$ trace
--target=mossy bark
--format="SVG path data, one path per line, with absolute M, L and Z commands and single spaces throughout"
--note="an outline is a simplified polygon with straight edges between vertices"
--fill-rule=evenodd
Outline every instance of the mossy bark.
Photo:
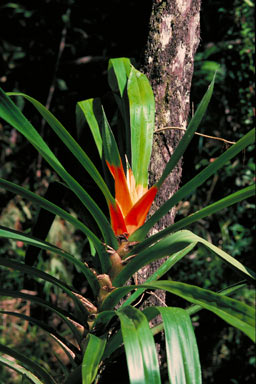
M 149 30 L 144 63 L 142 70 L 148 76 L 154 92 L 156 105 L 156 124 L 155 129 L 166 127 L 186 127 L 190 108 L 190 91 L 194 65 L 194 56 L 199 43 L 200 33 L 200 8 L 201 0 L 154 0 L 149 25 Z M 152 158 L 150 165 L 150 186 L 158 180 L 181 138 L 182 131 L 171 129 L 154 135 Z M 166 181 L 157 195 L 155 202 L 150 213 L 151 215 L 168 199 L 178 190 L 182 172 L 182 165 L 181 160 Z M 175 207 L 151 229 L 153 234 L 170 225 L 174 222 L 175 212 Z M 163 260 L 142 269 L 139 275 L 139 282 L 141 283 L 158 268 Z M 157 292 L 158 300 L 156 296 L 151 296 L 149 305 L 161 305 L 165 298 L 164 292 Z

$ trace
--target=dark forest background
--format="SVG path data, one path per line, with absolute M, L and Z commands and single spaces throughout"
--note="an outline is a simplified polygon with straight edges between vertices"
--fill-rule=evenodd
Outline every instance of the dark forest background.
M 56 0 L 18 1 L 0 1 L 0 86 L 6 91 L 19 91 L 34 97 L 49 108 L 93 158 L 94 150 L 91 140 L 87 133 L 78 131 L 75 122 L 75 106 L 77 101 L 99 96 L 103 98 L 111 111 L 112 106 L 108 99 L 107 67 L 110 57 L 130 57 L 139 69 L 143 63 L 143 56 L 148 30 L 148 25 L 152 4 L 150 0 L 131 1 L 111 0 L 106 1 Z M 201 133 L 236 141 L 252 128 L 254 112 L 254 3 L 250 0 L 202 0 L 201 23 L 201 42 L 195 58 L 195 68 L 191 93 L 191 112 L 196 108 L 215 72 L 218 68 L 214 94 L 206 116 L 200 127 Z M 200 351 L 204 383 L 225 383 L 240 384 L 253 382 L 255 369 L 255 350 L 248 339 L 210 314 L 203 312 L 193 318 Z M 216 244 L 248 266 L 253 267 L 253 240 L 255 204 L 251 199 L 241 203 L 194 225 L 191 230 Z M 0 176 L 26 186 L 43 195 L 49 184 L 55 177 L 27 142 L 10 127 L 0 123 Z M 178 218 L 188 214 L 244 186 L 251 184 L 254 175 L 253 147 L 249 147 L 247 151 L 231 162 L 177 208 Z M 209 253 L 199 247 L 195 253 L 189 256 L 172 271 L 176 280 L 197 284 L 202 287 L 218 290 L 240 279 Z M 14 328 L 13 324 L 0 324 L 3 340 L 21 351 L 29 352 L 44 364 L 54 365 L 54 358 L 50 357 L 49 346 L 35 326 Z M 226 147 L 222 142 L 195 136 L 183 159 L 183 183 L 187 181 L 202 168 L 223 152 Z M 36 209 L 21 199 L 0 189 L 0 223 L 17 229 L 28 230 L 33 224 Z M 86 186 L 87 180 L 71 160 L 55 137 L 32 107 L 21 98 L 16 98 L 17 103 L 55 151 L 68 169 Z M 85 247 L 83 239 L 68 226 L 61 222 L 56 222 L 48 237 L 64 249 L 68 248 L 78 257 Z M 72 279 L 74 284 L 81 283 L 75 271 L 69 271 L 67 266 L 53 257 L 41 263 L 47 263 L 48 271 L 67 280 Z M 9 280 L 0 271 L 0 278 L 5 278 L 9 285 L 22 288 L 22 281 L 11 271 Z M 238 293 L 236 297 L 253 304 L 255 299 L 249 287 Z M 19 382 L 7 372 L 0 370 L 1 383 L 14 383 Z M 24 257 L 25 250 L 21 244 L 16 244 L 11 251 L 19 258 Z M 8 244 L 3 242 L 0 246 L 0 254 L 7 253 Z M 50 295 L 59 294 L 46 287 L 44 293 Z

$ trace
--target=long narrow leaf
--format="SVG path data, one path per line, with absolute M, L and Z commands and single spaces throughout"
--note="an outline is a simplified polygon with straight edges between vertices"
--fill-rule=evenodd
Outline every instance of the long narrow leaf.
M 13 270 L 17 270 L 30 275 L 30 276 L 37 277 L 41 278 L 43 281 L 47 281 L 61 288 L 73 301 L 77 310 L 78 318 L 82 321 L 86 321 L 88 313 L 85 308 L 80 301 L 72 292 L 71 288 L 64 283 L 52 276 L 38 269 L 25 264 L 20 263 L 14 260 L 9 259 L 0 257 L 0 266 L 4 266 L 12 269 Z
M 233 326 L 239 329 L 255 342 L 255 308 L 252 308 L 241 302 L 208 290 L 197 287 L 192 285 L 174 281 L 160 281 L 158 282 L 152 282 L 149 284 L 145 284 L 137 286 L 127 286 L 118 288 L 109 294 L 103 303 L 102 310 L 107 310 L 113 308 L 120 300 L 126 294 L 136 288 L 159 289 L 172 293 L 194 304 L 197 304 L 214 313 L 228 323 Z
M 164 238 L 154 245 L 138 253 L 134 259 L 130 261 L 126 267 L 120 272 L 113 282 L 113 286 L 120 286 L 126 282 L 132 275 L 145 265 L 153 261 L 172 254 L 179 251 L 192 243 L 201 243 L 204 245 L 220 257 L 239 273 L 243 275 L 243 278 L 254 280 L 256 279 L 256 274 L 237 260 L 219 248 L 209 242 L 187 230 L 181 230 Z
M 139 341 L 141 353 L 142 358 L 144 367 L 145 383 L 157 384 L 161 383 L 159 367 L 155 343 L 154 339 L 147 320 L 144 314 L 139 310 L 130 306 L 129 306 L 118 311 L 118 317 L 120 312 L 124 314 L 131 320 L 132 320 L 135 327 L 136 334 Z M 126 343 L 128 342 L 130 344 L 129 336 L 123 328 L 121 318 L 121 329 L 123 334 L 124 344 L 126 351 L 127 362 L 129 360 L 129 356 L 127 356 L 128 350 L 128 346 L 126 350 Z M 131 379 L 131 374 L 132 367 L 129 367 L 129 375 L 132 383 L 137 382 L 135 378 Z
M 29 121 L 25 117 L 8 96 L 0 88 L 0 117 L 2 118 L 10 124 L 27 138 L 36 149 L 67 184 L 77 196 L 83 204 L 89 211 L 94 218 L 98 225 L 104 238 L 105 242 L 116 247 L 117 243 L 111 227 L 104 214 L 95 202 L 76 180 L 67 172 L 47 145 Z
M 59 121 L 48 109 L 35 99 L 25 94 L 17 92 L 11 92 L 7 94 L 10 96 L 21 96 L 30 102 L 34 106 L 49 125 L 63 142 L 65 145 L 76 158 L 93 179 L 98 186 L 101 190 L 107 200 L 114 200 L 104 181 L 96 168 L 88 156 L 81 147 L 74 139 Z
M 10 369 L 14 370 L 19 373 L 24 377 L 24 376 L 28 378 L 32 383 L 37 384 L 45 384 L 31 372 L 23 367 L 19 365 L 12 360 L 9 360 L 2 356 L 0 356 L 0 363 L 1 363 L 6 366 Z
M 192 179 L 182 187 L 166 202 L 153 214 L 149 220 L 130 237 L 130 241 L 139 241 L 143 240 L 150 229 L 159 219 L 169 212 L 170 209 L 185 197 L 189 195 L 197 188 L 201 185 L 209 178 L 214 174 L 226 163 L 248 146 L 254 142 L 255 133 L 255 129 L 253 129 L 240 139 L 237 143 L 233 145 L 218 158 Z
M 192 324 L 189 316 L 186 311 L 180 308 L 173 308 L 159 307 L 157 308 L 161 315 L 163 320 L 167 357 L 169 380 L 170 384 L 199 384 L 202 382 L 201 377 L 201 370 L 198 351 L 197 344 Z
M 17 231 L 1 226 L 0 227 L 0 237 L 24 242 L 25 243 L 30 244 L 36 247 L 50 251 L 59 255 L 63 257 L 74 265 L 78 267 L 85 276 L 95 295 L 96 295 L 99 289 L 99 285 L 98 281 L 93 272 L 80 261 L 73 256 L 61 249 L 46 242 L 32 237 Z
M 105 349 L 103 359 L 110 357 L 111 354 L 122 345 L 122 341 L 121 330 L 114 335 L 110 339 Z M 245 282 L 243 281 L 232 285 L 218 292 L 218 294 L 223 295 L 230 295 L 240 289 L 246 286 Z M 143 312 L 147 317 L 149 321 L 153 319 L 158 313 L 156 307 L 148 307 L 143 310 Z M 194 304 L 187 308 L 186 307 L 186 312 L 191 316 L 203 309 L 200 305 Z M 162 322 L 152 328 L 151 328 L 153 336 L 164 330 L 163 324 Z M 140 288 L 144 291 L 146 289 Z M 136 294 L 137 290 L 135 293 Z M 104 313 L 106 312 L 101 312 Z
M 63 209 L 42 197 L 18 185 L 6 180 L 0 178 L 0 186 L 4 188 L 9 191 L 22 196 L 32 202 L 48 211 L 57 215 L 61 217 L 71 223 L 76 228 L 81 230 L 92 242 L 100 258 L 104 273 L 107 272 L 110 267 L 109 259 L 106 256 L 106 252 L 104 247 L 102 243 L 94 233 L 86 226 L 80 221 Z
M 152 282 L 150 281 L 155 281 L 159 279 L 169 271 L 172 267 L 192 250 L 196 245 L 196 243 L 192 243 L 180 251 L 172 255 L 154 272 L 145 282 L 145 284 Z M 125 300 L 121 307 L 122 308 L 134 302 L 145 290 L 146 289 L 140 288 L 139 288 Z
M 130 381 L 131 384 L 142 384 L 146 383 L 146 378 L 145 376 L 143 360 L 141 352 L 141 348 L 136 329 L 136 327 L 133 320 L 127 316 L 124 312 L 118 310 L 117 314 L 120 320 L 121 324 L 122 335 L 124 344 L 129 375 Z
M 94 109 L 94 107 L 95 99 L 89 99 L 78 102 L 76 106 L 76 118 L 77 126 L 81 127 L 82 126 L 84 125 L 84 117 L 88 123 L 90 129 L 92 133 L 100 158 L 102 158 L 102 139 L 98 122 L 95 116 Z
M 70 329 L 72 333 L 76 339 L 79 345 L 80 345 L 81 340 L 81 336 L 78 331 L 74 325 L 68 318 L 68 317 L 73 318 L 69 313 L 51 304 L 39 297 L 32 295 L 16 291 L 12 291 L 4 289 L 0 289 L 0 296 L 4 296 L 8 297 L 19 298 L 30 301 L 37 304 L 47 308 L 48 309 L 49 309 L 58 315 L 66 324 Z M 78 319 L 73 319 L 78 323 Z
M 123 119 L 125 130 L 125 152 L 127 156 L 130 164 L 131 162 L 131 139 L 130 122 L 129 105 L 127 95 L 127 82 L 130 74 L 131 68 L 131 61 L 127 58 L 117 58 L 109 60 L 108 71 L 108 82 L 113 93 L 122 117 Z
M 203 218 L 207 217 L 224 209 L 230 206 L 248 198 L 255 195 L 255 186 L 251 185 L 236 192 L 204 208 L 194 213 L 193 213 L 161 231 L 145 240 L 137 246 L 134 250 L 134 252 L 138 252 L 143 249 L 144 249 L 167 235 L 183 228 Z
M 163 173 L 161 177 L 157 183 L 157 187 L 160 188 L 167 176 L 168 176 L 184 153 L 193 137 L 194 133 L 200 124 L 205 113 L 212 96 L 214 85 L 215 79 L 215 75 L 200 103 L 197 109 L 188 126 L 184 135 L 168 163 L 167 164 Z
M 23 354 L 19 353 L 16 351 L 1 344 L 0 345 L 0 351 L 5 354 L 11 356 L 17 360 L 30 370 L 43 381 L 44 384 L 56 384 L 55 380 L 52 377 L 49 373 L 38 364 L 33 361 L 30 359 L 26 358 Z
M 94 380 L 97 374 L 102 355 L 103 355 L 106 342 L 106 340 L 95 336 L 96 335 L 90 334 L 89 334 L 88 338 L 88 342 L 84 355 L 82 365 L 82 384 L 91 384 Z
M 39 320 L 23 314 L 23 313 L 4 311 L 0 310 L 0 313 L 5 315 L 17 317 L 24 320 L 29 322 L 32 324 L 36 325 L 40 328 L 47 332 L 49 336 L 53 338 L 53 340 L 58 343 L 71 360 L 71 361 L 74 366 L 74 362 L 70 354 L 67 349 L 67 348 L 77 355 L 80 351 L 71 343 L 67 340 L 61 335 L 56 332 L 54 328 L 51 327 L 47 324 Z
M 128 81 L 127 88 L 129 102 L 130 114 L 131 138 L 132 164 L 132 168 L 136 183 L 137 186 L 141 186 L 147 189 L 148 183 L 148 168 L 152 149 L 154 125 L 155 125 L 155 105 L 153 92 L 149 82 L 146 76 L 132 67 L 131 70 Z

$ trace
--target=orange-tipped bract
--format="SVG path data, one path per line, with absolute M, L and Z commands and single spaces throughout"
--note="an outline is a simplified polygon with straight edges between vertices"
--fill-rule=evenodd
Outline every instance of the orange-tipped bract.
M 144 224 L 146 217 L 158 190 L 156 186 L 151 187 L 148 191 L 146 187 L 136 186 L 131 168 L 128 170 L 128 174 L 126 179 L 121 160 L 119 167 L 111 165 L 107 162 L 108 167 L 115 181 L 115 190 L 116 202 L 115 206 L 109 202 L 109 207 L 112 227 L 116 236 L 126 232 L 129 236 L 137 229 Z

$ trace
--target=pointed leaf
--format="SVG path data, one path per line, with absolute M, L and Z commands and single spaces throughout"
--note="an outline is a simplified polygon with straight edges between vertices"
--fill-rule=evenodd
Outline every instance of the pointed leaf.
M 52 377 L 47 371 L 38 364 L 33 361 L 32 360 L 27 358 L 22 354 L 16 351 L 1 344 L 0 345 L 0 352 L 13 357 L 15 359 L 22 363 L 26 368 L 30 370 L 43 381 L 44 384 L 56 384 L 55 380 Z
M 114 231 L 114 232 L 117 236 L 127 232 L 127 230 L 123 215 L 121 211 L 118 203 L 113 204 L 113 206 L 110 202 L 109 207 L 109 209 L 111 221 L 111 225 Z
M 196 245 L 196 243 L 192 243 L 180 251 L 172 255 L 151 275 L 150 276 L 145 282 L 145 284 L 152 282 L 150 281 L 155 281 L 159 279 L 169 271 L 172 267 L 192 250 Z M 121 307 L 122 308 L 128 305 L 130 305 L 146 290 L 142 288 L 139 288 L 125 300 Z
M 64 168 L 30 122 L 25 117 L 8 96 L 7 96 L 0 87 L 0 116 L 26 137 L 37 150 L 59 175 L 67 184 L 93 216 L 99 227 L 106 243 L 113 246 L 118 245 L 111 227 L 102 211 L 89 195 L 81 186 Z
M 100 158 L 102 158 L 102 139 L 98 122 L 96 118 L 94 113 L 94 109 L 95 99 L 89 99 L 78 102 L 76 108 L 76 112 L 77 126 L 80 127 L 84 125 L 84 118 L 85 118 L 88 124 L 91 131 L 98 151 Z
M 49 338 L 50 337 L 57 342 L 67 355 L 70 359 L 70 360 L 73 366 L 74 365 L 74 361 L 71 356 L 67 348 L 73 352 L 74 354 L 78 354 L 79 352 L 78 348 L 76 347 L 62 336 L 62 335 L 58 334 L 55 329 L 51 327 L 47 324 L 35 318 L 30 317 L 32 316 L 27 316 L 21 313 L 16 312 L 4 311 L 0 310 L 0 313 L 3 314 L 10 316 L 14 316 L 22 319 L 36 325 L 48 333 Z
M 170 209 L 185 197 L 189 195 L 220 169 L 221 167 L 249 145 L 254 143 L 255 129 L 253 129 L 239 140 L 236 144 L 233 145 L 227 150 L 218 158 L 192 179 L 182 187 L 168 200 L 152 215 L 150 219 L 131 236 L 129 240 L 134 241 L 139 241 L 143 240 L 150 229 L 159 219 L 169 212 Z
M 61 249 L 44 241 L 35 238 L 14 230 L 1 226 L 0 227 L 0 237 L 24 242 L 25 243 L 30 244 L 36 247 L 47 250 L 64 257 L 67 260 L 78 267 L 85 276 L 93 291 L 96 296 L 99 289 L 99 284 L 97 279 L 93 272 L 80 261 L 73 256 Z
M 114 93 L 119 95 L 122 98 L 127 85 L 127 81 L 131 70 L 131 66 L 130 59 L 126 58 L 115 58 L 109 60 L 108 69 L 108 82 L 111 88 Z
M 9 96 L 21 96 L 30 102 L 38 111 L 45 120 L 74 156 L 80 163 L 83 167 L 89 174 L 98 186 L 104 195 L 107 201 L 113 199 L 107 186 L 96 168 L 88 156 L 81 147 L 59 121 L 48 109 L 35 99 L 25 94 L 16 92 L 8 93 Z M 99 132 L 97 132 L 97 143 L 99 140 Z
M 23 367 L 19 365 L 15 362 L 13 360 L 9 360 L 2 356 L 0 356 L 0 363 L 1 363 L 9 368 L 14 370 L 22 375 L 22 377 L 27 377 L 32 383 L 37 384 L 44 384 L 42 381 L 31 372 Z
M 132 165 L 132 169 L 135 177 L 136 185 L 140 185 L 144 188 L 148 186 L 148 168 L 151 155 L 153 139 L 153 135 L 155 120 L 155 105 L 153 92 L 147 77 L 132 66 L 128 81 L 127 89 L 129 101 L 130 113 L 131 139 Z
M 213 79 L 199 105 L 187 128 L 185 133 L 174 152 L 166 166 L 164 171 L 161 177 L 157 183 L 157 187 L 160 188 L 167 176 L 169 175 L 184 153 L 193 137 L 195 132 L 200 124 L 205 113 L 212 96 L 214 85 L 215 79 L 214 75 Z
M 85 308 L 77 297 L 72 293 L 72 289 L 58 279 L 38 269 L 25 264 L 20 263 L 14 260 L 4 258 L 0 256 L 0 266 L 7 267 L 13 270 L 17 270 L 27 274 L 34 277 L 40 277 L 43 281 L 47 281 L 59 287 L 69 296 L 70 296 L 73 301 L 79 315 L 79 319 L 82 321 L 86 321 L 88 313 Z
M 4 188 L 9 191 L 22 196 L 32 202 L 48 211 L 57 215 L 61 217 L 71 223 L 76 228 L 81 230 L 92 242 L 94 246 L 98 253 L 101 262 L 103 273 L 107 272 L 111 266 L 109 260 L 106 256 L 106 252 L 102 243 L 94 233 L 80 221 L 63 209 L 42 197 L 18 185 L 6 180 L 0 178 L 0 186 Z
M 118 288 L 109 294 L 103 303 L 101 310 L 107 310 L 113 308 L 119 302 L 121 298 L 129 292 L 137 288 L 158 289 L 165 290 L 178 296 L 194 304 L 197 304 L 206 309 L 214 313 L 228 323 L 233 326 L 239 329 L 255 342 L 255 308 L 252 308 L 246 304 L 214 292 L 209 290 L 203 289 L 193 285 L 172 281 L 160 281 L 158 282 L 152 282 L 149 284 L 144 284 L 137 286 L 126 286 Z
M 102 133 L 104 153 L 104 157 L 106 161 L 108 167 L 114 179 L 115 183 L 115 198 L 118 203 L 123 215 L 126 216 L 132 207 L 132 203 L 130 193 L 128 187 L 127 182 L 122 163 L 117 144 L 115 138 L 107 120 L 107 119 L 105 114 L 103 110 L 103 120 Z
M 12 297 L 16 298 L 20 298 L 23 300 L 27 300 L 47 308 L 48 309 L 49 309 L 59 316 L 66 324 L 70 329 L 77 341 L 80 346 L 81 338 L 81 336 L 77 329 L 74 325 L 69 319 L 68 317 L 72 318 L 73 319 L 79 324 L 79 320 L 65 311 L 51 304 L 39 297 L 35 296 L 31 294 L 26 294 L 21 292 L 8 290 L 0 288 L 0 296 Z
M 132 207 L 125 218 L 125 222 L 127 230 L 128 233 L 131 234 L 138 228 L 143 225 L 146 219 L 148 213 L 155 198 L 156 194 L 158 190 L 156 186 L 152 186 Z
M 137 252 L 149 246 L 167 235 L 183 228 L 201 219 L 209 216 L 243 200 L 255 195 L 255 185 L 251 185 L 225 197 L 212 204 L 207 206 L 196 212 L 191 214 L 168 227 L 140 243 L 136 248 L 136 252 Z
M 130 59 L 126 58 L 117 58 L 109 60 L 108 71 L 108 82 L 113 93 L 122 117 L 124 122 L 125 132 L 125 152 L 130 162 L 131 160 L 131 140 L 130 125 L 129 106 L 127 94 L 127 83 L 129 75 L 131 70 L 131 66 Z
M 191 243 L 200 243 L 204 245 L 220 257 L 239 273 L 243 275 L 243 278 L 255 280 L 256 274 L 249 268 L 240 263 L 240 262 L 222 250 L 209 242 L 187 230 L 181 230 L 162 239 L 154 245 L 138 253 L 134 259 L 130 261 L 114 280 L 112 285 L 117 286 L 122 285 L 136 272 L 145 265 L 153 261 L 172 254 L 183 249 Z M 136 253 L 136 248 L 132 250 Z

